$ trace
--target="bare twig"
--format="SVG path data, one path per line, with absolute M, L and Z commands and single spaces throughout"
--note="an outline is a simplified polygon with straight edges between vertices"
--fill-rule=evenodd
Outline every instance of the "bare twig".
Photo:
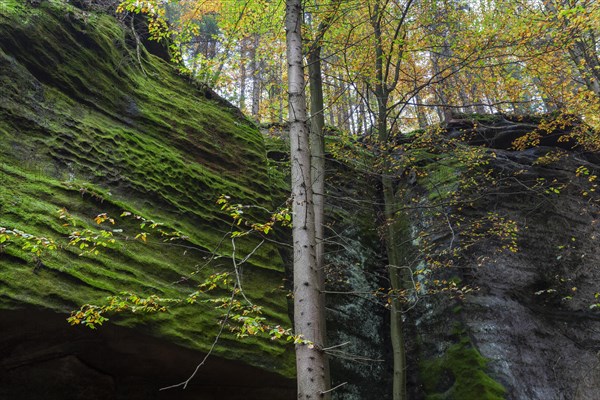
M 214 350 L 215 347 L 220 338 L 230 315 L 233 305 L 233 301 L 236 292 L 236 288 L 234 286 L 230 300 L 230 303 L 226 315 L 221 324 L 219 331 L 208 352 L 202 360 L 196 367 L 192 374 L 184 381 L 180 383 L 173 385 L 165 387 L 158 389 L 161 391 L 182 387 L 182 389 L 186 389 L 190 381 L 195 377 L 199 370 L 205 363 Z
M 249 305 L 253 306 L 253 304 L 246 296 L 243 290 L 241 282 L 241 275 L 239 267 L 241 265 L 247 261 L 262 245 L 265 241 L 263 240 L 247 255 L 238 263 L 236 260 L 236 251 L 235 238 L 231 238 L 232 246 L 232 261 L 236 277 L 237 285 L 242 296 L 246 301 Z
M 331 392 L 347 384 L 349 382 L 343 382 L 343 383 L 336 386 L 328 390 L 320 392 L 321 395 Z

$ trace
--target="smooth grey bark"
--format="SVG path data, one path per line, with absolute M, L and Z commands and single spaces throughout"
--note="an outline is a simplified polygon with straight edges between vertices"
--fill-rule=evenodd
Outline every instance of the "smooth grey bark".
M 357 120 L 357 133 L 362 135 L 366 135 L 368 129 L 366 115 L 366 109 L 364 99 L 359 99 L 358 113 Z
M 328 64 L 329 63 L 324 63 L 322 66 L 322 71 L 325 76 L 325 83 L 328 87 L 332 87 L 335 85 L 334 84 L 331 80 Z M 333 107 L 331 104 L 328 108 L 328 113 L 327 111 L 329 122 L 330 126 L 335 126 L 335 123 Z
M 351 96 L 350 95 L 350 88 L 348 88 L 348 94 L 346 97 L 347 101 L 348 119 L 349 132 L 353 135 L 355 134 L 357 130 L 355 122 L 355 118 L 354 114 L 355 114 Z
M 436 109 L 440 122 L 446 122 L 452 119 L 452 109 L 448 107 L 449 103 L 448 95 L 450 90 L 448 82 L 446 80 L 442 80 L 442 81 L 438 83 L 438 87 L 435 91 L 437 99 L 439 104 Z M 440 65 L 440 61 L 441 57 L 438 53 L 431 52 L 431 57 L 432 67 L 434 75 L 442 77 L 442 71 Z
M 317 243 L 317 262 L 321 270 L 322 269 L 324 248 L 323 238 L 324 216 L 324 186 L 325 168 L 324 131 L 324 106 L 322 76 L 321 75 L 320 46 L 316 46 L 308 55 L 311 124 L 310 135 L 311 159 L 313 190 L 314 207 L 315 211 L 315 227 Z
M 315 228 L 311 175 L 309 135 L 306 125 L 307 120 L 301 26 L 302 10 L 301 0 L 286 0 L 286 41 L 288 68 L 291 179 L 292 191 L 294 275 L 294 319 L 295 333 L 302 336 L 313 344 L 296 344 L 296 355 L 298 399 L 323 399 L 330 389 L 326 377 L 325 356 L 321 339 L 324 328 L 321 324 L 325 310 L 319 279 L 319 273 L 316 263 L 316 251 Z
M 391 297 L 390 322 L 390 329 L 393 357 L 393 400 L 403 400 L 407 399 L 406 387 L 407 371 L 402 312 L 402 304 L 397 294 L 405 288 L 405 282 L 409 279 L 406 275 L 405 263 L 406 231 L 406 227 L 404 223 L 406 216 L 397 214 L 399 200 L 396 197 L 392 177 L 384 172 L 382 179 L 382 183 L 384 199 L 384 212 L 386 228 L 386 246 L 388 258 L 388 271 L 391 287 L 395 295 Z
M 541 98 L 545 109 L 548 113 L 557 111 L 558 109 L 556 101 L 550 97 L 543 84 L 543 83 L 539 77 L 533 77 L 532 80 Z
M 569 54 L 587 88 L 597 96 L 600 96 L 600 60 L 594 49 L 591 48 L 594 46 L 587 46 L 584 38 L 580 37 L 569 50 Z
M 309 80 L 311 125 L 310 134 L 311 162 L 311 175 L 313 194 L 316 247 L 316 267 L 318 271 L 321 291 L 325 288 L 324 256 L 324 204 L 325 182 L 325 155 L 324 132 L 324 102 L 321 66 L 321 46 L 315 42 L 308 54 L 308 60 Z M 326 315 L 322 312 L 321 331 L 320 342 L 326 344 Z M 330 382 L 330 373 L 328 360 L 325 355 L 325 375 L 326 381 Z M 324 293 L 321 293 L 321 303 L 325 304 Z M 329 393 L 322 398 L 330 398 Z M 319 32 L 323 29 L 320 25 Z

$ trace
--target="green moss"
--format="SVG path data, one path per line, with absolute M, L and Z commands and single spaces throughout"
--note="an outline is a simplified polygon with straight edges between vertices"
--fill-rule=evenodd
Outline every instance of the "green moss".
M 467 167 L 454 158 L 448 158 L 440 160 L 438 156 L 430 155 L 429 161 L 425 164 L 424 169 L 425 175 L 419 179 L 419 183 L 427 190 L 429 201 L 441 201 L 451 197 L 459 189 L 461 174 Z M 428 156 L 421 154 L 421 159 L 425 161 Z
M 158 294 L 163 297 L 183 297 L 193 291 L 197 283 L 212 273 L 231 269 L 232 243 L 223 239 L 230 229 L 231 219 L 215 203 L 221 193 L 229 194 L 239 203 L 271 209 L 281 199 L 282 177 L 270 172 L 262 137 L 252 124 L 205 97 L 204 92 L 176 73 L 175 68 L 142 49 L 139 60 L 132 35 L 113 18 L 80 10 L 58 0 L 45 1 L 36 9 L 24 2 L 11 0 L 0 5 L 0 174 L 3 183 L 0 192 L 0 226 L 19 229 L 33 235 L 53 237 L 64 244 L 71 228 L 63 226 L 56 211 L 64 206 L 77 221 L 78 229 L 98 229 L 92 217 L 105 212 L 116 218 L 115 245 L 96 256 L 82 256 L 73 248 L 41 254 L 42 266 L 15 242 L 4 246 L 0 261 L 0 307 L 13 308 L 34 305 L 64 313 L 84 303 L 94 303 L 120 291 L 134 291 L 142 295 Z M 134 327 L 207 352 L 217 332 L 220 312 L 207 306 L 174 308 L 168 315 L 113 317 L 114 322 Z M 282 283 L 284 265 L 277 246 L 265 242 L 244 266 L 244 287 L 246 294 L 264 309 L 274 323 L 290 326 L 285 293 L 276 290 Z M 292 377 L 293 373 L 292 349 L 268 340 L 241 341 L 228 336 L 217 350 L 215 355 L 242 360 Z M 139 223 L 118 216 L 125 210 L 165 224 L 170 229 L 181 231 L 189 240 L 164 243 L 159 236 L 150 234 L 147 244 L 131 239 L 140 230 Z M 242 238 L 236 244 L 238 257 L 243 257 L 259 245 L 257 238 Z
M 420 364 L 421 379 L 425 386 L 426 400 L 460 400 L 467 399 L 490 400 L 500 400 L 505 398 L 506 389 L 486 373 L 487 360 L 483 357 L 473 345 L 468 337 L 461 333 L 460 342 L 448 348 L 443 357 L 437 359 L 424 361 Z

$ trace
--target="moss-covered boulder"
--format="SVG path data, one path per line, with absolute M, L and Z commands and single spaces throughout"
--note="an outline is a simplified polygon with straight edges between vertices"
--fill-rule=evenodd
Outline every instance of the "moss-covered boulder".
M 62 1 L 43 1 L 38 8 L 17 0 L 8 0 L 0 4 L 0 227 L 10 231 L 54 240 L 60 245 L 56 251 L 42 247 L 40 253 L 23 248 L 21 241 L 9 239 L 0 246 L 0 310 L 15 310 L 6 321 L 22 320 L 14 315 L 33 315 L 23 321 L 33 321 L 40 315 L 64 314 L 84 303 L 100 303 L 105 297 L 125 291 L 168 298 L 183 298 L 196 289 L 196 285 L 215 272 L 231 271 L 233 247 L 228 236 L 232 219 L 215 203 L 220 194 L 226 194 L 242 204 L 271 209 L 282 185 L 270 176 L 263 140 L 257 129 L 223 101 L 178 74 L 173 66 L 146 51 L 130 30 L 112 16 L 82 10 Z M 167 314 L 111 317 L 111 321 L 155 338 L 202 352 L 208 352 L 219 330 L 218 321 L 223 312 L 206 304 L 172 307 Z M 281 289 L 284 265 L 276 246 L 249 237 L 236 241 L 235 257 L 239 260 L 252 253 L 243 266 L 242 284 L 247 297 L 264 308 L 264 315 L 274 323 L 289 326 L 285 293 Z M 293 375 L 293 353 L 280 343 L 254 338 L 240 340 L 226 330 L 212 351 L 214 357 L 239 361 L 288 378 Z M 64 245 L 74 230 L 109 231 L 116 242 L 96 253 Z M 120 216 L 124 211 L 151 221 L 160 222 L 162 230 L 183 235 L 183 239 L 167 240 L 147 224 L 142 228 L 140 219 Z M 18 345 L 4 346 L 9 339 L 1 337 L 2 359 L 9 360 Z M 97 225 L 94 216 L 105 213 L 116 222 Z M 78 331 L 65 323 L 61 329 Z

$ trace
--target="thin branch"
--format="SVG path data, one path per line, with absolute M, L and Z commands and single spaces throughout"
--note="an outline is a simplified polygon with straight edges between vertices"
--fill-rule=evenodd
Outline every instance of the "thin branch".
M 350 342 L 349 341 L 340 344 L 321 349 L 322 351 L 326 351 L 339 347 L 344 346 L 350 344 Z
M 220 329 L 208 352 L 202 360 L 196 367 L 194 371 L 189 378 L 182 382 L 177 384 L 165 387 L 159 389 L 159 391 L 167 390 L 179 387 L 182 387 L 182 389 L 186 389 L 190 381 L 195 377 L 199 370 L 205 363 L 214 350 L 215 347 L 220 338 L 230 315 L 233 305 L 233 301 L 236 293 L 236 289 L 234 286 L 230 300 L 229 309 L 228 307 L 227 313 L 221 324 Z
M 331 392 L 347 384 L 349 382 L 345 382 L 343 383 L 338 385 L 328 390 L 320 392 L 321 395 L 323 395 L 327 393 Z

